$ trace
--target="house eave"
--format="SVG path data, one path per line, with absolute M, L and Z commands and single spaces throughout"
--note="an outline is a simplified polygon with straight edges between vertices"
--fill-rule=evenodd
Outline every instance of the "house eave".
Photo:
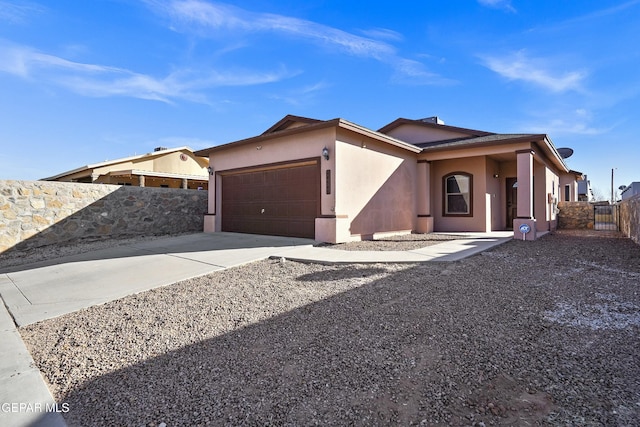
M 208 181 L 208 175 L 202 174 L 204 175 L 181 174 L 162 172 L 151 171 L 147 170 L 131 169 L 125 170 L 111 171 L 104 175 L 115 176 L 140 176 L 160 178 L 185 179 L 195 181 Z
M 569 169 L 562 158 L 558 153 L 548 135 L 544 134 L 527 134 L 520 136 L 501 140 L 497 140 L 477 142 L 472 141 L 475 138 L 469 138 L 469 143 L 465 144 L 463 139 L 459 145 L 444 145 L 440 146 L 436 145 L 432 147 L 423 147 L 421 152 L 425 154 L 438 152 L 464 150 L 466 149 L 480 147 L 478 148 L 505 145 L 516 143 L 529 142 L 544 151 L 544 153 L 560 171 L 568 173 Z M 494 135 L 498 136 L 501 134 L 489 134 L 483 136 L 490 136 Z
M 417 120 L 403 118 L 399 118 L 377 130 L 377 131 L 384 134 L 404 124 L 410 124 L 449 131 L 466 134 L 473 136 L 482 136 L 491 135 L 493 132 L 489 132 L 466 128 L 428 122 Z
M 264 134 L 197 151 L 194 153 L 199 156 L 208 156 L 212 153 L 218 152 L 246 145 L 259 143 L 286 136 L 289 136 L 333 127 L 340 128 L 361 134 L 397 147 L 417 153 L 421 152 L 420 148 L 408 143 L 378 132 L 366 128 L 340 118 L 324 121 L 303 126 L 286 129 L 275 132 Z
M 40 179 L 46 181 L 53 181 L 66 176 L 76 174 L 80 172 L 87 171 L 94 169 L 125 162 L 133 161 L 148 157 L 153 157 L 179 151 L 186 150 L 193 152 L 191 148 L 187 146 L 180 147 L 146 153 L 144 154 L 131 156 L 87 165 L 49 177 Z

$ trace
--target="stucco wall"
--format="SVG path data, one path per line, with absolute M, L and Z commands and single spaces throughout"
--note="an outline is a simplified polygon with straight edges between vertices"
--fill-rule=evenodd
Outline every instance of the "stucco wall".
M 76 240 L 82 238 L 150 234 L 166 234 L 202 230 L 203 215 L 207 206 L 207 191 L 158 188 L 145 188 L 124 186 L 38 181 L 24 181 L 2 180 L 0 184 L 0 253 L 12 249 L 23 249 Z
M 468 158 L 436 161 L 432 163 L 432 186 L 431 186 L 433 206 L 432 213 L 434 217 L 435 231 L 441 232 L 454 231 L 463 231 L 486 232 L 487 228 L 487 193 L 487 180 L 486 176 L 487 166 L 485 157 Z M 443 216 L 443 209 L 444 196 L 443 191 L 443 177 L 454 172 L 464 172 L 472 175 L 473 179 L 472 212 L 473 216 L 469 217 L 461 216 Z
M 335 211 L 336 215 L 346 217 L 349 222 L 348 234 L 355 239 L 366 238 L 383 233 L 410 231 L 415 229 L 416 217 L 416 200 L 415 189 L 417 181 L 417 165 L 415 154 L 371 139 L 357 138 L 346 132 L 341 132 L 336 143 L 336 200 Z
M 486 202 L 487 230 L 503 230 L 505 221 L 504 216 L 503 201 L 502 203 L 503 195 L 501 181 L 499 177 L 500 163 L 487 157 L 486 162 L 485 180 L 486 178 L 486 195 L 485 193 Z M 498 174 L 498 178 L 493 176 Z
M 559 189 L 559 193 L 555 196 L 557 196 L 559 201 L 578 201 L 578 185 L 574 174 L 561 174 L 559 178 L 559 183 L 558 185 Z M 565 186 L 569 185 L 569 200 L 566 200 L 565 195 Z
M 559 176 L 545 165 L 534 161 L 535 174 L 534 181 L 534 212 L 536 220 L 537 231 L 554 231 L 557 227 L 557 215 L 555 211 L 555 206 L 553 202 L 557 197 L 556 191 L 559 180 Z M 551 194 L 552 199 L 550 204 L 549 194 Z
M 558 216 L 559 220 L 558 228 L 571 229 L 592 229 L 594 226 L 594 211 L 593 204 L 586 202 L 560 202 L 558 206 L 560 212 Z
M 620 212 L 620 230 L 628 237 L 632 239 L 635 243 L 640 244 L 640 195 L 635 196 L 624 200 L 619 204 Z

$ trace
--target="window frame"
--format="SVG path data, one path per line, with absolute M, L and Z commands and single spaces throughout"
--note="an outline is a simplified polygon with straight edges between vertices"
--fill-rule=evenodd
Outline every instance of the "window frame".
M 442 211 L 443 217 L 473 217 L 473 174 L 461 171 L 454 171 L 443 176 L 442 181 L 443 188 L 442 191 Z M 447 183 L 448 179 L 455 176 L 461 176 L 467 178 L 469 183 L 468 194 L 468 213 L 454 213 L 448 212 L 448 196 L 458 194 L 463 195 L 467 193 L 447 193 Z

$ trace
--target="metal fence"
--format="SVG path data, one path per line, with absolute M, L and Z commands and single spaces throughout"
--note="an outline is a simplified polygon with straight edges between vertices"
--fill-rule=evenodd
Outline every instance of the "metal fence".
M 619 211 L 617 205 L 594 205 L 594 229 L 596 230 L 619 231 Z

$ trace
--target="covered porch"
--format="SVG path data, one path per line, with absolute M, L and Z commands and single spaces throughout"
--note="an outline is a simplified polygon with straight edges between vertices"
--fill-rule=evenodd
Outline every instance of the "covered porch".
M 431 191 L 427 201 L 419 201 L 418 223 L 423 217 L 432 218 L 432 231 L 441 232 L 472 231 L 477 232 L 512 231 L 515 239 L 533 240 L 557 228 L 557 206 L 560 176 L 569 172 L 562 160 L 545 135 L 491 135 L 492 139 L 484 136 L 482 143 L 463 147 L 452 146 L 448 149 L 430 150 L 427 146 L 419 161 L 419 177 L 429 176 Z M 467 212 L 459 215 L 453 215 L 447 212 L 448 192 L 446 180 L 449 176 L 469 176 L 468 195 L 464 195 L 465 202 L 469 207 Z

